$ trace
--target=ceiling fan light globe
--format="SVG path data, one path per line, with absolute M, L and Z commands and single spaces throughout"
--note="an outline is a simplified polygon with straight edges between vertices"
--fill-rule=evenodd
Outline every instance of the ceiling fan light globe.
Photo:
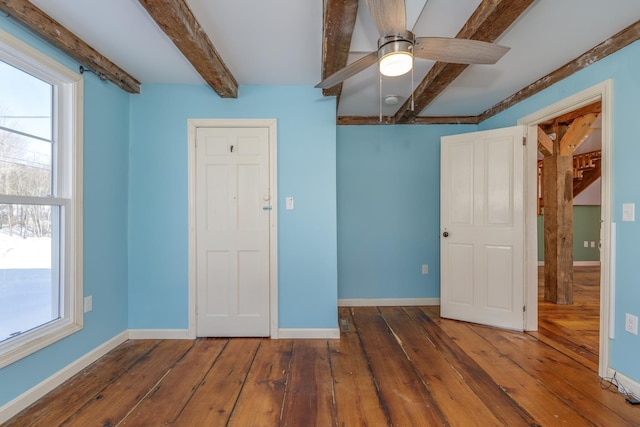
M 379 70 L 382 75 L 391 77 L 405 74 L 411 70 L 413 65 L 413 56 L 407 52 L 392 52 L 379 59 Z

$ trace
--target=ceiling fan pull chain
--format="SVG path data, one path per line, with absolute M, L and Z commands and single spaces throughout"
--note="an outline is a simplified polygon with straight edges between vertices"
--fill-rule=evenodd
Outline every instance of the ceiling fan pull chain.
M 412 66 L 411 73 L 411 85 L 410 89 L 411 97 L 411 110 L 413 113 L 414 109 L 414 68 L 416 68 Z M 412 57 L 413 64 L 415 64 L 415 59 Z
M 382 123 L 382 74 L 379 73 L 379 122 Z

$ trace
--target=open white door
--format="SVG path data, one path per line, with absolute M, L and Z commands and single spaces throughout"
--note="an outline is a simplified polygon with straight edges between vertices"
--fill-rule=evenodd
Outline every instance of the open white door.
M 508 128 L 443 137 L 441 141 L 441 313 L 442 317 L 517 330 L 524 330 L 525 236 L 524 185 L 524 145 L 525 125 Z

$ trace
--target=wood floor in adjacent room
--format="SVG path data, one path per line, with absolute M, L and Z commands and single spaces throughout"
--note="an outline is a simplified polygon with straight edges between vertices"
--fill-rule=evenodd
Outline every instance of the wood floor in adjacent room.
M 573 268 L 574 282 L 573 289 L 574 303 L 570 305 L 559 305 L 544 301 L 544 274 L 543 267 L 539 267 L 538 273 L 539 307 L 538 311 L 539 317 L 538 331 L 529 333 L 535 337 L 583 364 L 596 372 L 598 371 L 599 353 L 600 299 L 600 266 L 581 266 Z
M 579 357 L 582 351 L 565 341 L 553 342 L 560 332 L 529 334 L 512 332 L 439 318 L 438 307 L 360 307 L 339 309 L 340 318 L 347 319 L 350 331 L 341 333 L 341 340 L 199 339 L 194 341 L 166 340 L 129 340 L 9 422 L 10 426 L 204 426 L 280 426 L 303 427 L 330 426 L 536 426 L 640 426 L 640 408 L 629 405 L 617 391 L 603 389 L 588 356 Z M 585 312 L 588 307 L 576 308 Z

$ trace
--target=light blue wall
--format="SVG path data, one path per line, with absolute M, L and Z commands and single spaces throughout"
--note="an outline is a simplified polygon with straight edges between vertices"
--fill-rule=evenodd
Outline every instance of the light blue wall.
M 442 125 L 434 126 L 338 126 L 338 267 L 339 299 L 404 298 L 439 298 L 440 290 L 439 218 L 440 176 L 440 136 L 476 131 L 476 125 Z M 421 275 L 421 264 L 429 264 L 429 275 Z
M 186 329 L 188 325 L 188 286 L 187 119 L 192 118 L 276 118 L 278 129 L 278 176 L 279 214 L 278 229 L 279 327 L 284 328 L 337 328 L 336 154 L 335 99 L 322 97 L 321 91 L 313 88 L 289 86 L 277 87 L 241 86 L 239 99 L 220 99 L 208 86 L 176 85 L 145 85 L 141 94 L 131 98 L 129 221 L 129 327 L 133 329 Z M 295 196 L 295 211 L 284 210 L 284 196 Z
M 92 75 L 85 77 L 84 142 L 84 295 L 93 295 L 93 311 L 84 315 L 84 329 L 26 358 L 0 369 L 0 407 L 116 335 L 127 329 L 127 198 L 128 174 L 127 170 L 128 146 L 128 120 L 129 96 L 117 87 L 100 81 Z M 17 25 L 9 18 L 0 16 L 0 27 L 76 71 L 78 65 Z
M 611 341 L 611 367 L 640 383 L 640 366 L 637 362 L 640 351 L 640 336 L 633 335 L 624 331 L 625 312 L 640 316 L 640 269 L 638 259 L 637 243 L 640 239 L 640 222 L 621 222 L 621 213 L 622 203 L 633 203 L 640 204 L 640 187 L 637 183 L 637 162 L 640 157 L 640 145 L 638 141 L 638 118 L 640 114 L 640 41 L 635 43 L 621 50 L 556 84 L 531 98 L 482 123 L 480 129 L 489 129 L 514 125 L 518 119 L 608 79 L 613 79 L 612 180 L 613 220 L 617 225 L 617 241 L 615 267 L 616 271 L 615 320 L 615 339 Z

